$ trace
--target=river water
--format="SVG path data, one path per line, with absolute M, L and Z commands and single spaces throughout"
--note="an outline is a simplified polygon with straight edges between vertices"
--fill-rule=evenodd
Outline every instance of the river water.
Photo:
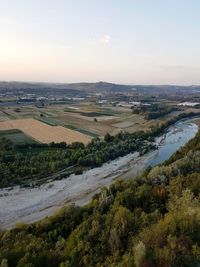
M 190 140 L 195 136 L 198 131 L 198 126 L 191 120 L 183 120 L 178 122 L 172 126 L 169 127 L 165 134 L 160 137 L 156 138 L 156 142 L 158 145 L 158 149 L 154 157 L 149 160 L 148 164 L 153 167 L 154 166 L 162 163 L 168 159 L 169 159 L 172 154 L 176 152 L 179 148 L 183 146 Z

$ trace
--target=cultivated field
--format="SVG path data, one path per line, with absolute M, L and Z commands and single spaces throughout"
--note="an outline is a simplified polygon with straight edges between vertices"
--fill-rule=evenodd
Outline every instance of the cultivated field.
M 55 127 L 64 127 L 65 131 L 70 130 L 70 136 L 75 134 L 81 133 L 81 139 L 97 137 L 97 136 L 103 138 L 107 132 L 114 136 L 121 131 L 126 131 L 132 133 L 141 130 L 147 131 L 152 125 L 161 123 L 166 120 L 175 117 L 183 112 L 196 112 L 200 111 L 186 107 L 185 106 L 183 111 L 176 111 L 156 120 L 146 120 L 142 114 L 133 114 L 130 107 L 125 107 L 115 106 L 111 104 L 100 104 L 90 101 L 77 103 L 51 105 L 39 108 L 34 105 L 30 105 L 24 106 L 18 105 L 6 107 L 0 107 L 0 122 L 11 120 L 34 119 L 50 126 L 55 126 L 54 129 L 50 128 L 53 132 L 57 131 L 54 135 L 54 141 L 55 135 L 60 140 L 58 132 Z M 46 131 L 50 131 L 48 127 Z M 62 132 L 62 128 L 58 131 Z M 67 136 L 67 141 L 69 140 Z
M 22 131 L 14 129 L 15 130 L 10 130 L 0 131 L 0 139 L 3 138 L 4 138 L 11 141 L 14 144 L 20 145 L 27 144 L 35 144 L 37 143 L 36 140 L 33 139 L 29 136 L 23 133 Z
M 51 126 L 37 120 L 33 119 L 17 119 L 19 120 L 14 120 L 4 121 L 0 122 L 0 131 L 4 131 L 17 129 L 36 140 L 42 143 L 59 142 L 65 142 L 69 144 L 78 141 L 87 144 L 91 139 L 92 138 L 88 136 L 73 130 L 65 128 L 61 126 Z

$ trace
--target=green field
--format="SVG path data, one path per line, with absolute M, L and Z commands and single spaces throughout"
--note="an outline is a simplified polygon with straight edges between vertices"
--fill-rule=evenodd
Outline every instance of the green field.
M 99 137 L 100 136 L 96 134 L 84 129 L 81 129 L 73 125 L 68 124 L 63 126 L 69 129 L 77 131 L 83 134 L 88 135 L 95 138 L 95 137 Z
M 14 144 L 18 145 L 25 144 L 34 144 L 39 143 L 30 137 L 26 135 L 21 131 L 16 129 L 17 130 L 12 130 L 0 131 L 0 139 L 4 138 L 9 140 Z
M 59 120 L 51 117 L 36 117 L 37 120 L 38 118 L 38 120 L 51 126 L 56 126 L 61 124 L 63 123 Z
M 64 112 L 75 113 L 79 114 L 83 116 L 92 117 L 109 116 L 114 116 L 120 113 L 115 111 L 115 112 L 110 109 L 106 108 L 103 110 L 99 110 L 99 106 L 97 110 L 98 111 L 91 111 L 89 112 L 81 110 L 74 110 L 67 108 L 64 109 Z
M 89 117 L 93 117 L 106 116 L 111 116 L 115 115 L 115 113 L 109 112 L 86 112 L 88 113 L 84 112 L 81 112 L 80 115 Z

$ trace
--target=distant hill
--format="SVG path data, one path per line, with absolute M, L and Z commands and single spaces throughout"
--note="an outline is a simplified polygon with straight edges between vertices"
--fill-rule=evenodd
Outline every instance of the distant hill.
M 111 83 L 103 82 L 99 82 L 95 83 L 74 83 L 65 85 L 68 87 L 66 88 L 68 88 L 76 90 L 83 90 L 92 92 L 96 91 L 103 92 L 115 92 L 132 91 L 133 86 L 127 85 L 123 85 Z
M 132 87 L 133 86 L 127 85 L 122 85 L 104 82 L 90 83 L 85 82 L 77 83 L 72 83 L 68 84 L 64 83 L 38 83 L 18 82 L 0 82 L 0 90 L 6 88 L 12 90 L 12 89 L 23 90 L 30 89 L 34 90 L 41 89 L 47 90 L 51 89 L 64 90 L 77 90 L 90 92 L 99 91 L 130 91 Z
M 92 83 L 87 82 L 73 83 L 43 83 L 21 82 L 5 82 L 1 81 L 0 84 L 0 93 L 8 90 L 15 91 L 19 91 L 23 90 L 26 93 L 38 93 L 42 91 L 49 94 L 62 93 L 60 94 L 67 93 L 75 94 L 88 93 L 94 93 L 98 92 L 105 93 L 117 93 L 136 92 L 147 94 L 153 94 L 158 95 L 163 94 L 163 95 L 172 93 L 175 94 L 181 94 L 188 93 L 193 94 L 200 93 L 200 86 L 188 86 L 166 85 L 127 85 L 111 83 L 101 81 Z

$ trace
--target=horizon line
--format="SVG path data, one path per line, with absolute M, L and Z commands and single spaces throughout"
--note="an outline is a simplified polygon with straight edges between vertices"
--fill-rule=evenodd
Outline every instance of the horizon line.
M 196 87 L 200 86 L 200 84 L 187 84 L 183 85 L 179 84 L 167 84 L 169 83 L 164 84 L 160 84 L 140 83 L 133 83 L 135 84 L 129 83 L 116 82 L 108 81 L 101 81 L 103 80 L 97 81 L 87 81 L 69 82 L 45 81 L 40 81 L 22 80 L 0 80 L 0 83 L 21 83 L 38 84 L 67 84 L 65 85 L 73 84 L 77 84 L 86 83 L 91 84 L 104 83 L 117 85 L 134 86 L 158 86 L 156 87 L 163 86 L 170 86 L 187 87 Z

